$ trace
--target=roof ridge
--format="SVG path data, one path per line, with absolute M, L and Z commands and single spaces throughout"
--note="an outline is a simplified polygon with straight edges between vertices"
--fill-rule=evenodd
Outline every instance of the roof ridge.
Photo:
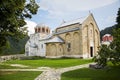
M 86 18 L 86 16 L 82 17 L 84 16 L 78 18 L 70 20 L 64 22 L 63 25 L 65 23 L 74 21 L 80 19 Z
M 83 16 L 79 18 L 67 21 L 63 22 L 65 23 L 60 24 L 59 28 L 60 27 L 61 27 L 73 24 L 78 23 L 82 23 L 89 15 L 85 16 Z

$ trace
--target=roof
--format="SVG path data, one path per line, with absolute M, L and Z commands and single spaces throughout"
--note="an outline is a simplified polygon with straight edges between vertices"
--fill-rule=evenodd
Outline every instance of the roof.
M 52 38 L 53 34 L 50 34 L 41 39 L 39 41 L 47 40 L 51 38 Z
M 106 34 L 102 37 L 108 36 L 111 36 L 111 34 Z
M 88 16 L 84 17 L 82 17 L 75 20 L 74 20 L 67 22 L 64 21 L 60 26 L 61 27 L 69 25 L 76 24 L 77 23 L 82 24 L 85 19 L 86 21 L 86 19 Z
M 48 27 L 49 28 L 47 25 L 40 23 L 35 26 L 37 27 Z
M 47 43 L 63 43 L 64 41 L 60 38 L 57 36 L 54 37 L 46 42 Z

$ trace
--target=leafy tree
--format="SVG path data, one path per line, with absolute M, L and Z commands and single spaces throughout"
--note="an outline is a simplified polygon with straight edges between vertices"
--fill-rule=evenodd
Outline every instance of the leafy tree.
M 26 18 L 31 18 L 32 16 L 32 14 L 36 14 L 39 7 L 36 3 L 35 0 L 1 0 L 0 3 L 0 47 L 4 46 L 5 45 L 7 41 L 5 40 L 7 40 L 6 37 L 9 36 L 15 36 L 16 39 L 23 37 L 26 34 L 23 28 L 22 30 L 20 29 L 26 24 L 24 20 Z
M 119 8 L 116 20 L 117 24 L 115 26 L 117 27 L 113 30 L 113 34 L 112 34 L 114 38 L 114 40 L 111 44 L 110 46 L 113 51 L 111 55 L 112 58 L 114 58 L 110 60 L 115 64 L 116 64 L 120 63 L 120 8 Z
M 120 64 L 120 8 L 119 8 L 116 20 L 117 24 L 115 25 L 115 29 L 113 29 L 113 34 L 112 34 L 114 39 L 112 43 L 108 46 L 104 46 L 104 45 L 101 46 L 99 52 L 98 50 L 98 55 L 93 58 L 99 65 L 106 66 L 108 61 L 110 61 L 114 64 L 117 65 L 115 64 Z
M 98 55 L 93 58 L 94 61 L 98 63 L 97 64 L 100 66 L 104 66 L 103 67 L 107 65 L 108 57 L 109 59 L 111 51 L 107 45 L 101 45 L 99 48 Z

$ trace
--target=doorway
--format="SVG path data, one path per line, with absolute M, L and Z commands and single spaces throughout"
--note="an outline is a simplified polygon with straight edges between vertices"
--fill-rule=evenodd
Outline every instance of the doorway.
M 90 47 L 90 57 L 93 57 L 93 47 Z

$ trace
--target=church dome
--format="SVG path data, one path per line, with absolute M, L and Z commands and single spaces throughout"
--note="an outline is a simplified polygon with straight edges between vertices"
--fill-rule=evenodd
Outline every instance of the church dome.
M 40 23 L 35 26 L 37 27 L 47 27 L 47 25 Z
M 46 34 L 50 33 L 50 29 L 47 25 L 40 23 L 41 24 L 37 24 L 35 28 L 35 33 L 48 33 Z

